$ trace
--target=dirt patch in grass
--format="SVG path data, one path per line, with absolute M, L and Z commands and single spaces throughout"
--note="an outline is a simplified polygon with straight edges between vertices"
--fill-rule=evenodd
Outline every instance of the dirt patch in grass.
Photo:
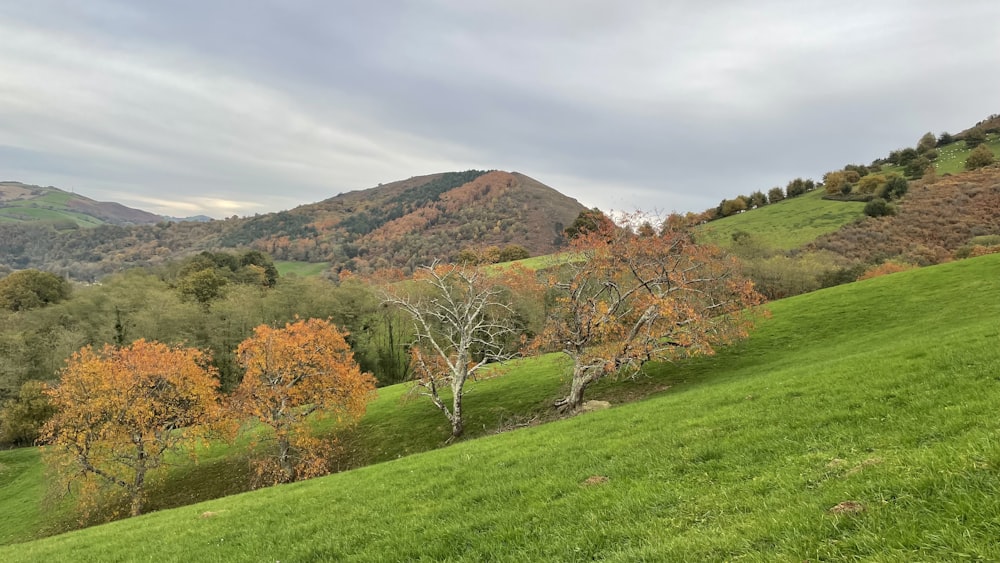
M 595 475 L 587 478 L 580 484 L 583 486 L 592 486 L 604 484 L 608 482 L 609 478 L 607 476 Z
M 845 514 L 857 514 L 865 511 L 866 507 L 862 503 L 855 501 L 844 501 L 829 509 L 829 513 L 838 515 Z

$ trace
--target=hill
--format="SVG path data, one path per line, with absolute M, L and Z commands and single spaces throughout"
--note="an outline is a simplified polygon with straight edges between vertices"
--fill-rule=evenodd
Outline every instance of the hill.
M 1000 556 L 994 527 L 1000 518 L 998 420 L 1000 353 L 998 335 L 1000 256 L 986 256 L 824 290 L 771 304 L 772 315 L 748 341 L 707 358 L 657 368 L 629 389 L 661 390 L 648 400 L 528 429 L 510 432 L 319 479 L 225 498 L 0 549 L 2 560 L 349 560 L 756 560 L 997 560 Z M 470 396 L 470 414 L 493 404 L 513 404 L 523 389 L 557 391 L 564 375 L 551 363 L 543 370 L 519 371 L 479 384 Z M 413 428 L 394 414 L 393 393 L 375 403 L 365 420 L 392 453 L 426 439 L 426 427 Z M 1 453 L 0 462 L 14 466 L 9 453 Z
M 700 240 L 726 246 L 732 244 L 732 235 L 738 232 L 752 233 L 765 244 L 774 249 L 789 250 L 801 247 L 822 235 L 830 233 L 863 217 L 864 203 L 822 200 L 822 190 L 814 190 L 801 196 L 780 201 L 766 206 L 699 225 L 696 229 Z
M 962 248 L 975 242 L 976 237 L 1000 236 L 1000 168 L 990 167 L 937 179 L 932 183 L 923 182 L 917 185 L 898 203 L 896 215 L 875 218 L 869 217 L 819 238 L 809 247 L 821 250 L 828 250 L 850 259 L 865 263 L 875 263 L 890 259 L 896 259 L 918 265 L 934 264 L 953 259 Z
M 385 268 L 411 269 L 436 259 L 450 259 L 466 246 L 521 245 L 534 255 L 551 253 L 562 246 L 562 231 L 584 208 L 580 203 L 525 175 L 505 172 L 466 171 L 427 175 L 344 194 L 282 212 L 203 223 L 161 223 L 156 225 L 124 227 L 109 224 L 74 232 L 59 232 L 47 225 L 0 224 L 0 263 L 16 268 L 39 268 L 81 279 L 92 279 L 124 267 L 156 265 L 181 256 L 205 250 L 253 248 L 267 252 L 278 261 L 327 262 L 335 272 L 343 269 L 364 272 Z
M 45 222 L 60 230 L 97 226 L 102 224 L 129 225 L 153 224 L 163 220 L 160 216 L 113 202 L 99 202 L 78 194 L 64 191 L 54 187 L 43 187 L 15 182 L 0 182 L 0 222 Z

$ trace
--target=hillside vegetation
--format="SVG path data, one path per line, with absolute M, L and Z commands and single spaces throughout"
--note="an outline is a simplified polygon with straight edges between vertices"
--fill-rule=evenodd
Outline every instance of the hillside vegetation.
M 127 207 L 116 202 L 98 202 L 78 194 L 68 192 L 52 187 L 44 187 L 12 182 L 0 182 L 0 223 L 42 223 L 58 230 L 70 230 L 107 224 L 123 225 L 132 224 L 151 224 L 163 220 L 160 216 L 144 211 Z
M 987 256 L 833 288 L 771 304 L 772 315 L 749 340 L 711 357 L 655 368 L 632 390 L 666 389 L 649 400 L 453 446 L 336 475 L 148 515 L 43 540 L 0 548 L 2 560 L 433 560 L 850 560 L 997 560 L 996 523 L 1000 518 L 1000 447 L 995 406 L 1000 400 L 1000 300 L 1000 256 Z M 480 383 L 469 396 L 504 401 L 504 392 L 539 385 L 559 386 L 565 373 L 550 364 L 543 372 L 531 370 Z M 384 433 L 387 449 L 426 439 L 423 427 Z M 18 469 L 15 451 L 0 455 L 10 480 L 30 478 L 30 469 Z M 362 425 L 392 425 L 396 412 L 373 406 Z
M 784 200 L 756 209 L 737 214 L 700 225 L 696 230 L 700 239 L 710 243 L 728 246 L 733 242 L 732 235 L 740 231 L 754 234 L 764 244 L 778 250 L 789 250 L 803 246 L 822 235 L 827 234 L 863 217 L 864 203 L 831 201 L 822 199 L 822 190 L 814 190 L 801 196 Z
M 200 223 L 163 222 L 148 226 L 100 225 L 92 229 L 59 231 L 47 223 L 0 223 L 0 264 L 16 269 L 37 268 L 89 282 L 126 267 L 153 266 L 205 250 L 250 249 L 264 251 L 280 262 L 328 263 L 335 274 L 343 269 L 358 272 L 395 268 L 409 271 L 432 260 L 452 260 L 463 248 L 518 245 L 533 255 L 549 254 L 564 246 L 563 230 L 584 208 L 580 203 L 533 179 L 518 173 L 473 170 L 421 176 L 368 189 L 350 192 L 319 202 L 276 213 Z

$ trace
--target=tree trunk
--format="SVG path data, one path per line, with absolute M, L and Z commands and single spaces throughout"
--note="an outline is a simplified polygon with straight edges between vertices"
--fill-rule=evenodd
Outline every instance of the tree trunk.
M 294 468 L 290 458 L 290 441 L 287 435 L 280 435 L 277 437 L 278 449 L 278 460 L 281 468 L 285 475 L 285 482 L 290 482 L 294 481 Z
M 449 441 L 454 440 L 461 436 L 464 430 L 464 423 L 462 411 L 463 392 L 461 386 L 453 386 L 453 406 L 451 419 L 452 427 L 452 435 Z
M 555 402 L 554 405 L 559 411 L 564 413 L 574 411 L 582 407 L 585 389 L 592 383 L 596 381 L 600 378 L 599 374 L 595 374 L 579 369 L 575 368 L 571 384 L 571 388 L 569 394 L 565 397 Z
M 145 467 L 141 466 L 136 469 L 135 479 L 131 488 L 130 486 L 130 516 L 137 516 L 141 514 L 143 495 L 144 483 L 146 471 Z

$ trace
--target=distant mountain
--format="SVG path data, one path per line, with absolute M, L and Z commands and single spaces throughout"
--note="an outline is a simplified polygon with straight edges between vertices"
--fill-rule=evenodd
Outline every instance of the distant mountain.
M 213 221 L 213 218 L 205 215 L 195 215 L 197 216 L 182 217 L 162 216 L 162 220 L 176 222 L 206 222 Z
M 386 268 L 400 268 L 406 271 L 435 260 L 451 260 L 465 247 L 523 245 L 533 256 L 557 251 L 565 242 L 561 233 L 585 208 L 580 203 L 527 176 L 515 172 L 471 171 L 426 175 L 338 195 L 327 200 L 276 213 L 206 222 L 161 222 L 147 226 L 104 225 L 70 232 L 54 230 L 52 224 L 0 224 L 0 263 L 15 268 L 37 267 L 80 279 L 93 279 L 128 266 L 153 265 L 203 250 L 255 248 L 270 253 L 275 259 L 330 263 L 334 272 L 344 269 L 363 273 Z
M 46 222 L 61 230 L 95 226 L 104 224 L 123 225 L 134 225 L 153 224 L 163 220 L 161 216 L 113 202 L 99 202 L 78 194 L 64 191 L 54 187 L 43 187 L 10 181 L 0 182 L 0 222 Z

